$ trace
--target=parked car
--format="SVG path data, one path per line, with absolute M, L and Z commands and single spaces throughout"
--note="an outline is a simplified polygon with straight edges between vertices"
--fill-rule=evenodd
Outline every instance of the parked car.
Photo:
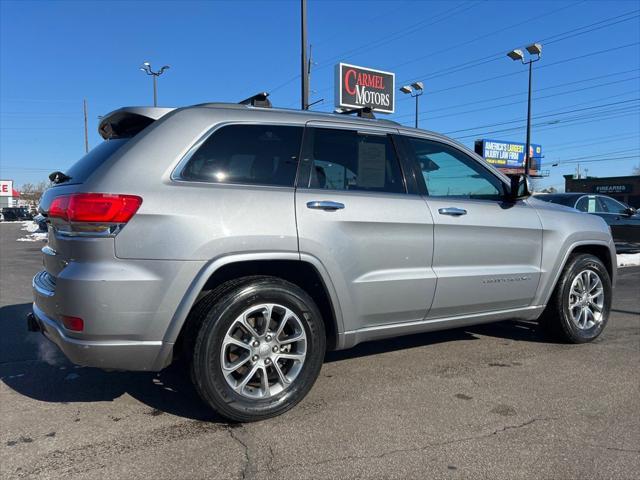
M 525 177 L 508 178 L 465 147 L 444 136 L 387 121 L 332 114 L 271 109 L 264 95 L 241 104 L 206 104 L 176 109 L 131 107 L 118 110 L 103 117 L 98 130 L 106 140 L 67 170 L 50 175 L 55 184 L 44 193 L 39 209 L 50 220 L 49 243 L 43 249 L 44 269 L 33 278 L 34 304 L 28 327 L 44 332 L 75 364 L 111 369 L 159 371 L 181 356 L 188 361 L 191 377 L 203 400 L 227 418 L 248 422 L 275 416 L 291 408 L 307 394 L 318 376 L 326 349 L 345 349 L 366 341 L 509 319 L 540 320 L 542 326 L 567 343 L 584 343 L 597 338 L 607 324 L 616 272 L 615 249 L 608 225 L 600 218 L 530 197 Z
M 624 253 L 640 252 L 640 213 L 635 209 L 606 195 L 571 192 L 559 194 L 537 194 L 536 198 L 549 202 L 563 205 L 574 208 L 580 211 L 596 215 L 604 219 L 611 229 L 617 252 Z
M 26 208 L 22 207 L 5 207 L 1 209 L 5 221 L 16 221 L 31 220 L 32 216 Z

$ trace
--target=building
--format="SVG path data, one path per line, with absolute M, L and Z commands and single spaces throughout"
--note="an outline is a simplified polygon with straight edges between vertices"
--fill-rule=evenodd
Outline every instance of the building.
M 565 192 L 574 192 L 595 193 L 607 195 L 636 208 L 640 208 L 640 175 L 612 177 L 590 177 L 578 179 L 573 178 L 573 175 L 564 175 L 565 181 Z
M 13 187 L 13 180 L 0 180 L 0 209 L 6 207 L 11 207 L 18 206 L 18 202 L 20 194 Z

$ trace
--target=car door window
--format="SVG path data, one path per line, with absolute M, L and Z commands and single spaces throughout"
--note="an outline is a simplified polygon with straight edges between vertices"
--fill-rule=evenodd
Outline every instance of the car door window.
M 388 135 L 383 135 L 364 133 L 353 130 L 311 128 L 308 154 L 312 162 L 309 187 L 319 189 L 354 191 L 369 191 L 393 193 L 406 193 L 402 174 L 393 144 Z
M 580 199 L 576 204 L 575 208 L 583 212 L 590 213 L 600 213 L 603 211 L 601 206 L 598 200 L 595 196 L 585 196 L 580 198 Z
M 626 211 L 626 207 L 622 204 L 608 197 L 598 197 L 602 205 L 604 212 L 609 213 L 620 214 L 624 214 Z
M 470 157 L 462 152 L 448 145 L 438 142 L 419 138 L 407 137 L 409 147 L 420 167 L 429 196 L 448 197 L 457 197 L 479 199 L 501 199 L 504 194 L 504 187 L 502 182 Z

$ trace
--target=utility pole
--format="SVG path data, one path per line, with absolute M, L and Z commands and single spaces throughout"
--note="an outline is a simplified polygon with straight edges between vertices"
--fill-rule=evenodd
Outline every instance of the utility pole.
M 306 0 L 301 0 L 301 110 L 307 110 L 309 105 L 309 68 L 307 60 L 307 4 Z
M 89 153 L 88 132 L 88 114 L 87 103 L 86 99 L 83 99 L 84 124 L 84 131 L 85 149 L 85 153 Z

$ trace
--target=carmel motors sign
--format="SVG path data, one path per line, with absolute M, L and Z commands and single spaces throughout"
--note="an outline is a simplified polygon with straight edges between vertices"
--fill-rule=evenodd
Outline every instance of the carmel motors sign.
M 336 64 L 336 80 L 335 84 L 336 94 L 335 103 L 337 108 L 354 108 L 369 107 L 376 112 L 393 113 L 395 104 L 395 74 L 383 71 L 342 63 Z

